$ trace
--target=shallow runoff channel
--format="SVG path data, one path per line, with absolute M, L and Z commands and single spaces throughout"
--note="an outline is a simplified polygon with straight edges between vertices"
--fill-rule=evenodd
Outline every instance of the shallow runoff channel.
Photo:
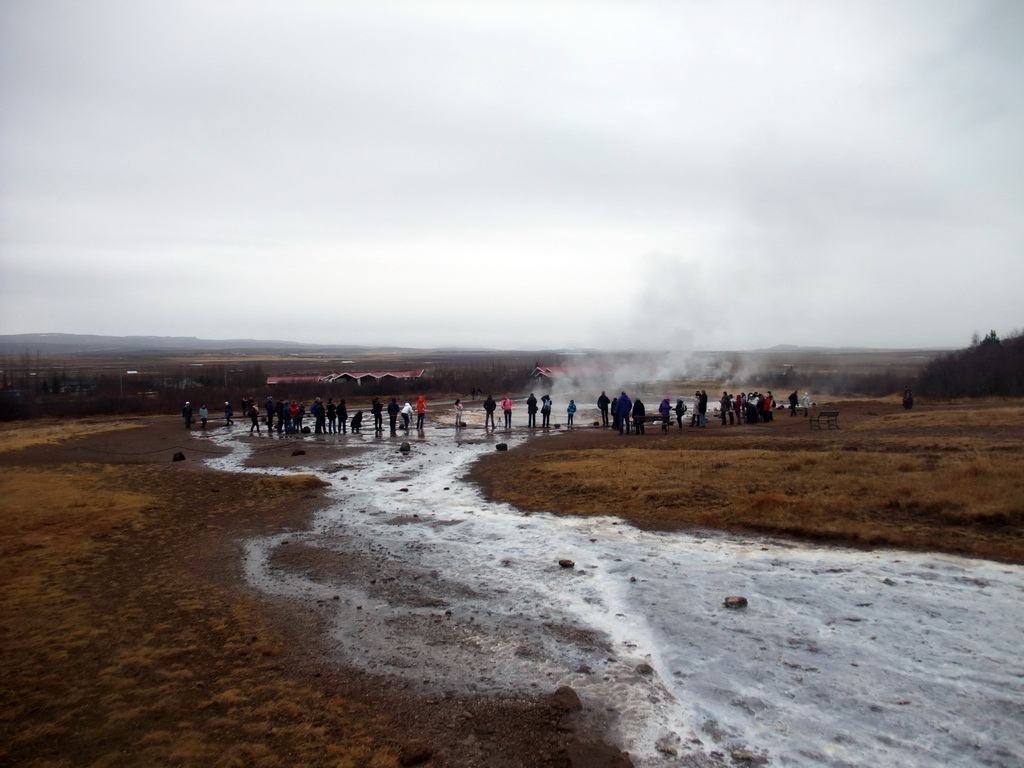
M 641 767 L 752 761 L 781 766 L 1024 766 L 1024 568 L 978 560 L 887 551 L 869 553 L 710 533 L 651 533 L 617 520 L 530 514 L 487 500 L 464 476 L 472 461 L 504 440 L 514 447 L 522 434 L 433 426 L 400 453 L 401 438 L 360 435 L 303 436 L 349 449 L 332 467 L 244 472 L 313 472 L 331 484 L 330 502 L 309 528 L 251 540 L 246 545 L 246 570 L 252 585 L 269 594 L 291 598 L 329 616 L 331 646 L 339 662 L 398 678 L 426 695 L 447 691 L 524 695 L 552 692 L 563 684 L 576 690 L 587 708 L 608 714 L 614 723 L 612 737 Z M 216 468 L 240 472 L 249 456 L 270 443 L 231 433 L 212 438 L 233 448 L 232 454 L 208 462 Z M 747 608 L 727 609 L 722 600 L 731 594 L 748 598 Z M 317 568 L 293 554 L 314 552 Z

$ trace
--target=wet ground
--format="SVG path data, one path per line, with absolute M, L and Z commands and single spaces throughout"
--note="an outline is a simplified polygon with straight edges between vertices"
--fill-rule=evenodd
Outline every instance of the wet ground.
M 867 553 L 713 534 L 643 532 L 615 519 L 578 519 L 522 512 L 487 500 L 463 477 L 475 458 L 504 441 L 513 446 L 526 435 L 429 425 L 421 436 L 306 436 L 293 440 L 220 433 L 210 439 L 232 451 L 207 462 L 216 468 L 254 472 L 313 472 L 331 484 L 330 501 L 310 528 L 247 542 L 247 577 L 259 590 L 301 602 L 328 620 L 330 648 L 340 661 L 394 678 L 428 695 L 458 692 L 530 694 L 569 684 L 590 708 L 607 713 L 612 738 L 641 766 L 695 764 L 720 759 L 791 766 L 927 765 L 1016 767 L 1024 763 L 1024 667 L 1019 642 L 1024 633 L 1024 568 L 959 558 L 888 552 Z M 733 595 L 747 598 L 746 608 L 729 609 L 723 601 Z

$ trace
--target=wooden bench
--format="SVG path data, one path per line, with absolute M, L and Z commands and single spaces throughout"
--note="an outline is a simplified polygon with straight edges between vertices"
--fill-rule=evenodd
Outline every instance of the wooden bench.
M 824 418 L 828 429 L 839 429 L 838 422 L 839 411 L 821 411 L 810 417 L 810 425 L 811 429 L 822 429 L 821 422 Z
M 635 432 L 640 423 L 646 424 L 656 424 L 660 425 L 663 431 L 667 431 L 671 419 L 663 418 L 659 413 L 643 415 L 642 417 L 632 417 L 633 426 Z

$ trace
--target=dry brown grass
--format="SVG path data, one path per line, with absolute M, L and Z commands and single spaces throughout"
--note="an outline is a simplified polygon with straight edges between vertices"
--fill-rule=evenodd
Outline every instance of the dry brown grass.
M 130 419 L 89 418 L 70 420 L 35 420 L 31 422 L 13 422 L 0 426 L 0 452 L 13 451 L 37 445 L 52 444 L 97 433 L 121 430 L 146 426 L 144 421 Z
M 586 515 L 618 515 L 649 528 L 714 528 L 761 533 L 862 547 L 889 547 L 947 552 L 1011 562 L 1024 562 L 1024 452 L 1014 435 L 986 433 L 985 427 L 1021 422 L 1020 408 L 998 406 L 987 409 L 947 407 L 930 412 L 883 412 L 873 403 L 864 418 L 840 433 L 772 432 L 769 424 L 745 432 L 724 430 L 712 439 L 691 433 L 636 437 L 625 441 L 611 436 L 611 446 L 561 450 L 511 451 L 506 458 L 490 457 L 479 473 L 492 495 L 523 508 Z
M 293 678 L 281 663 L 287 643 L 257 604 L 203 576 L 217 556 L 216 535 L 224 512 L 253 516 L 253 489 L 248 479 L 176 472 L 171 466 L 107 466 L 66 464 L 42 468 L 8 466 L 0 476 L 0 555 L 5 563 L 0 575 L 0 765 L 64 768 L 83 766 L 371 766 L 393 768 L 398 762 L 384 723 L 364 708 Z M 292 483 L 275 483 L 272 499 L 262 489 L 258 507 L 293 504 L 320 481 L 308 475 Z M 223 491 L 239 504 L 209 508 L 192 500 Z
M 314 475 L 308 474 L 296 474 L 280 476 L 266 476 L 258 478 L 255 483 L 257 490 L 267 493 L 292 492 L 318 489 L 327 486 L 326 482 Z

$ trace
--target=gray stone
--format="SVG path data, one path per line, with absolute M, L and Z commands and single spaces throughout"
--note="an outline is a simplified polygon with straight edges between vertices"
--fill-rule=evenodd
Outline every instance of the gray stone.
M 583 709 L 582 703 L 577 693 L 570 686 L 560 686 L 549 699 L 549 703 L 555 708 L 562 711 L 567 712 L 579 711 Z

